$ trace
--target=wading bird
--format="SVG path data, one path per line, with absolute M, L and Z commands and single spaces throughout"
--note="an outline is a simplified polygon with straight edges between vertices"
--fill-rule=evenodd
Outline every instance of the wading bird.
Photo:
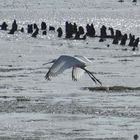
M 53 64 L 45 76 L 45 77 L 47 80 L 51 80 L 51 77 L 54 77 L 58 75 L 59 74 L 63 73 L 63 71 L 72 67 L 72 80 L 77 81 L 84 73 L 85 71 L 89 76 L 97 85 L 98 82 L 101 86 L 102 84 L 93 74 L 93 73 L 86 69 L 86 66 L 90 65 L 92 62 L 87 58 L 83 56 L 81 56 L 75 55 L 74 57 L 66 55 L 61 55 L 59 58 L 47 63 L 43 64 L 44 65 L 51 63 L 53 63 Z

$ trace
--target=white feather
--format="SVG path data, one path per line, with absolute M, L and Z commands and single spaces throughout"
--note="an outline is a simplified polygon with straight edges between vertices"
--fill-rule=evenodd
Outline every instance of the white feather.
M 72 80 L 76 81 L 80 79 L 84 73 L 85 71 L 82 69 L 78 67 L 73 67 L 72 72 Z

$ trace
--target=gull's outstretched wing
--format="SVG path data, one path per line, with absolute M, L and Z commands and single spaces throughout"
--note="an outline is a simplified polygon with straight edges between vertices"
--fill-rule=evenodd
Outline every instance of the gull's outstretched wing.
M 86 71 L 78 67 L 73 67 L 72 72 L 72 80 L 76 81 L 80 79 L 80 78 L 84 73 Z
M 46 77 L 46 79 L 50 80 L 50 77 L 53 77 L 58 75 L 59 74 L 63 73 L 64 70 L 65 72 L 65 70 L 75 66 L 80 66 L 84 65 L 84 64 L 80 62 L 80 61 L 75 58 L 70 56 L 63 55 L 61 56 L 54 62 L 52 66 L 49 70 L 45 77 Z

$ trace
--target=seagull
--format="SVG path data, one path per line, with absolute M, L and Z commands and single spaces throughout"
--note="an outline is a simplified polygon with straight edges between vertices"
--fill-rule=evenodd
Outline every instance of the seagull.
M 62 73 L 66 70 L 70 68 L 72 68 L 72 80 L 77 81 L 84 73 L 85 71 L 93 81 L 97 84 L 97 83 L 101 85 L 103 84 L 93 75 L 93 73 L 86 69 L 86 66 L 90 65 L 93 62 L 91 61 L 87 58 L 83 56 L 77 55 L 73 56 L 65 55 L 61 55 L 58 59 L 54 59 L 53 61 L 43 64 L 44 65 L 51 63 L 53 63 L 53 64 L 50 68 L 46 75 L 45 74 L 45 78 L 48 80 L 51 80 L 51 77 L 54 77 Z

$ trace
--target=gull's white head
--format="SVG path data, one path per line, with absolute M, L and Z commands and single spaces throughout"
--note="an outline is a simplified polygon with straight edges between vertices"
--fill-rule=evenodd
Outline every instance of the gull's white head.
M 87 57 L 79 55 L 74 55 L 75 58 L 81 61 L 87 65 L 89 65 L 93 62 L 87 58 Z

